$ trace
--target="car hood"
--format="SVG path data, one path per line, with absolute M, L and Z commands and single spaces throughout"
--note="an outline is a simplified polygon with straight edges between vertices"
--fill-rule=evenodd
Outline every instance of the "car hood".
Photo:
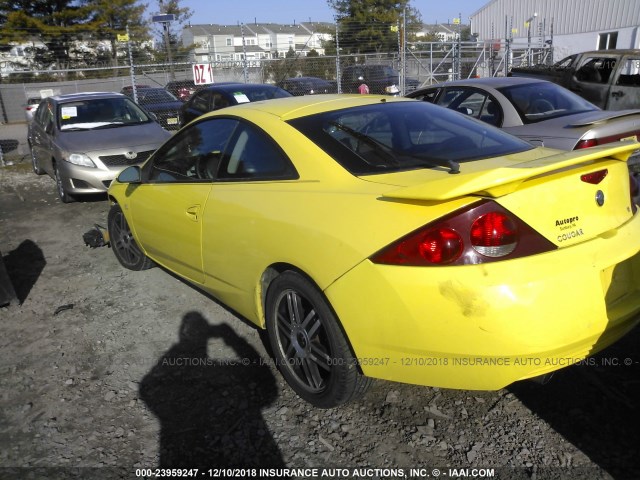
M 75 131 L 61 131 L 57 140 L 58 145 L 66 150 L 87 152 L 120 148 L 125 149 L 137 149 L 135 147 L 156 148 L 172 135 L 155 122 L 150 122 L 146 124 L 89 130 Z

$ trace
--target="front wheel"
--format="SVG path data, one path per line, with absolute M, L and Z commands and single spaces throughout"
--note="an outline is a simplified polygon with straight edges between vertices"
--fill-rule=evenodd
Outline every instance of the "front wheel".
M 140 249 L 135 240 L 120 206 L 116 204 L 111 207 L 108 216 L 108 225 L 109 241 L 115 256 L 121 265 L 128 269 L 136 271 L 144 270 L 150 268 L 154 265 L 153 261 L 146 256 Z
M 60 173 L 59 168 L 56 163 L 54 166 L 56 186 L 58 195 L 60 199 L 63 203 L 70 203 L 75 202 L 75 197 L 68 193 L 64 186 L 63 179 Z
M 331 408 L 348 402 L 362 395 L 370 385 L 371 380 L 360 373 L 346 339 L 335 315 L 319 290 L 305 277 L 293 271 L 287 271 L 276 278 L 268 288 L 266 303 L 266 323 L 270 344 L 278 367 L 285 379 L 297 394 L 306 401 L 319 408 Z

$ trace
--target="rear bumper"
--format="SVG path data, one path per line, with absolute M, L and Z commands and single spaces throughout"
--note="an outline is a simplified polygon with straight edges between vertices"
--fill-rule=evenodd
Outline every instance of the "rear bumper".
M 366 260 L 335 282 L 325 292 L 339 317 L 365 375 L 394 381 L 451 388 L 489 390 L 499 389 L 515 381 L 544 374 L 575 363 L 611 344 L 632 329 L 640 319 L 640 216 L 636 215 L 628 223 L 614 231 L 581 244 L 534 256 L 491 264 L 450 267 L 403 267 L 374 264 Z

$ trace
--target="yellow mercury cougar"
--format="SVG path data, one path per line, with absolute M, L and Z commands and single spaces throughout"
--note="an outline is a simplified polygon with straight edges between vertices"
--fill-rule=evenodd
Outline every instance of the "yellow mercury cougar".
M 114 253 L 124 267 L 140 271 L 157 263 L 219 299 L 267 333 L 278 367 L 286 380 L 301 397 L 319 408 L 344 404 L 364 392 L 373 378 L 450 388 L 492 390 L 575 363 L 619 339 L 639 322 L 640 304 L 640 219 L 632 200 L 633 184 L 625 161 L 640 145 L 635 140 L 569 152 L 535 147 L 496 128 L 426 102 L 373 95 L 320 95 L 271 100 L 236 106 L 202 116 L 181 129 L 142 165 L 125 169 L 110 187 L 109 233 Z

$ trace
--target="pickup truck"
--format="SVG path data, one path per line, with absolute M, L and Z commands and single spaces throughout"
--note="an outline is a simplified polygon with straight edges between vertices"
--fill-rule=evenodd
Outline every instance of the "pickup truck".
M 515 67 L 511 69 L 510 75 L 536 78 L 548 80 L 558 84 L 574 92 L 601 108 L 607 110 L 619 110 L 640 108 L 640 50 L 600 50 L 580 53 L 569 56 L 550 66 Z

